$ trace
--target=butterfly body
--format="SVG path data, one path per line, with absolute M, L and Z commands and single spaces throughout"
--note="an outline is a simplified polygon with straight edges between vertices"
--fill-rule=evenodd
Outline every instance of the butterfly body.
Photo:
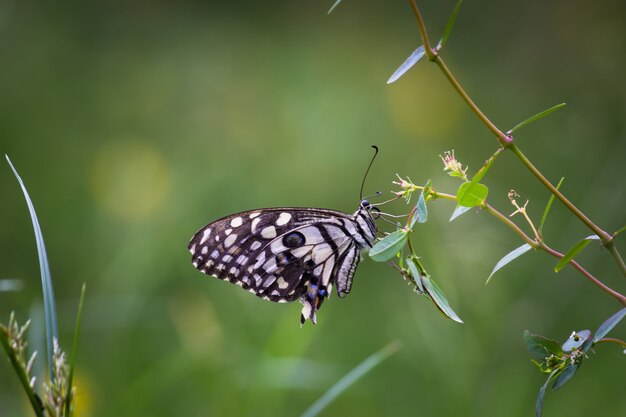
M 340 297 L 347 295 L 350 291 L 354 274 L 362 253 L 373 245 L 377 231 L 369 203 L 364 199 L 354 214 L 327 209 L 303 208 L 273 208 L 252 210 L 230 215 L 215 221 L 200 229 L 191 240 L 188 247 L 192 255 L 192 264 L 202 272 L 238 285 L 262 298 L 276 302 L 290 302 L 298 299 L 302 302 L 301 323 L 307 320 L 316 321 L 316 312 L 335 286 Z

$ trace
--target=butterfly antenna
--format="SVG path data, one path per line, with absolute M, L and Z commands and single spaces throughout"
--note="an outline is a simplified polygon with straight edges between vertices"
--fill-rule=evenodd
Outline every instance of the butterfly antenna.
M 373 146 L 371 147 L 375 149 L 375 152 L 368 166 L 362 181 L 360 192 L 360 200 L 363 200 L 363 192 L 365 181 L 366 179 L 370 169 L 377 155 L 379 150 L 377 146 L 375 145 L 371 145 Z

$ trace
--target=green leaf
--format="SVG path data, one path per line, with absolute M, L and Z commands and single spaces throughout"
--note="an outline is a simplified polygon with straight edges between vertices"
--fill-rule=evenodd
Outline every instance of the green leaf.
M 623 232 L 625 229 L 626 231 L 626 226 L 623 227 L 619 229 L 619 230 L 615 232 L 613 236 L 616 236 Z
M 557 390 L 573 377 L 573 376 L 578 369 L 580 365 L 570 364 L 557 376 L 552 387 L 553 390 Z
M 328 15 L 332 13 L 335 8 L 340 4 L 342 0 L 336 0 L 335 2 L 328 11 L 327 13 Z
M 389 260 L 395 256 L 405 245 L 409 234 L 404 230 L 401 229 L 389 234 L 384 238 L 378 241 L 369 251 L 369 255 L 375 262 L 384 262 Z
M 420 277 L 421 280 L 426 292 L 429 294 L 432 300 L 441 312 L 446 316 L 455 321 L 459 323 L 464 323 L 458 316 L 451 308 L 443 292 L 432 279 L 422 274 Z
M 488 193 L 488 187 L 483 184 L 479 183 L 466 182 L 461 185 L 457 191 L 457 206 L 470 207 L 474 207 L 483 204 L 487 197 Z
M 67 385 L 66 401 L 65 406 L 65 417 L 70 417 L 71 415 L 73 399 L 72 392 L 73 378 L 77 353 L 79 333 L 80 333 L 80 328 L 86 288 L 86 284 L 83 283 L 80 296 L 77 313 L 74 336 L 70 366 L 69 371 Z
M 542 118 L 563 107 L 566 106 L 566 103 L 561 103 L 554 106 L 535 115 L 525 120 L 514 127 L 507 132 L 508 135 L 512 134 L 513 132 L 526 125 Z
M 425 54 L 425 50 L 423 45 L 420 46 L 401 64 L 387 81 L 387 84 L 390 84 L 396 81 L 418 62 Z
M 583 345 L 586 341 L 590 339 L 592 333 L 588 330 L 581 330 L 583 331 L 574 332 L 567 340 L 562 346 L 562 350 L 565 352 L 569 352 Z
M 309 407 L 300 417 L 313 417 L 317 415 L 350 386 L 365 375 L 375 367 L 391 356 L 393 354 L 399 350 L 399 344 L 397 341 L 393 341 L 369 357 L 342 378 Z
M 595 343 L 597 342 L 605 336 L 626 316 L 626 307 L 620 310 L 614 314 L 601 324 L 597 330 L 594 336 L 593 341 Z
M 563 257 L 559 261 L 553 270 L 557 273 L 564 267 L 573 259 L 593 240 L 601 240 L 597 235 L 590 235 L 578 242 L 567 251 Z
M 552 354 L 559 356 L 563 354 L 560 344 L 557 341 L 549 339 L 539 335 L 534 334 L 527 330 L 525 330 L 523 334 L 523 339 L 528 350 L 535 359 L 543 360 L 546 357 Z
M 58 328 L 53 288 L 47 255 L 42 233 L 35 210 L 24 183 L 7 155 L 5 155 L 6 159 L 19 183 L 23 192 L 30 214 L 36 240 L 40 266 L 44 303 L 44 313 L 46 325 L 47 355 L 48 353 L 48 365 L 50 377 L 50 381 L 54 382 L 53 362 L 52 358 L 53 352 L 53 339 L 58 340 Z
M 542 216 L 538 230 L 541 235 L 542 230 L 555 197 L 556 196 L 552 193 L 545 208 Z M 563 176 L 556 187 L 557 191 L 560 188 L 564 180 Z
M 420 278 L 421 274 L 416 265 L 414 259 L 410 256 L 406 258 L 406 262 L 409 267 L 410 273 L 411 271 L 411 276 L 417 288 L 420 293 L 424 293 L 425 291 L 424 287 Z
M 494 274 L 500 269 L 506 265 L 527 252 L 532 249 L 532 246 L 528 244 L 524 244 L 510 252 L 498 261 L 488 278 L 485 284 L 486 286 Z
M 457 205 L 449 220 L 451 222 L 462 215 L 472 209 L 470 208 L 472 207 L 467 207 L 459 206 Z
M 536 403 L 536 417 L 541 417 L 544 399 L 545 394 L 547 387 L 554 376 L 558 371 L 559 370 L 554 370 L 548 377 L 546 381 L 542 387 L 540 388 Z
M 424 223 L 427 221 L 428 215 L 428 211 L 424 196 L 424 190 L 422 190 L 418 199 L 416 206 L 416 212 L 417 222 L 420 223 Z
M 479 183 L 483 178 L 490 168 L 495 161 L 499 154 L 505 149 L 499 147 L 494 153 L 485 163 L 481 168 L 474 176 L 469 183 L 474 184 Z
M 446 42 L 451 32 L 455 22 L 458 13 L 463 0 L 459 0 L 456 5 L 452 13 L 447 22 L 441 39 L 437 47 L 438 50 L 442 49 Z

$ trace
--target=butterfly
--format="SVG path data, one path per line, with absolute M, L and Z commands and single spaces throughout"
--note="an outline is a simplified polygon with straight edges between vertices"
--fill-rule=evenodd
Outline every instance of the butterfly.
M 351 214 L 328 209 L 306 208 L 272 208 L 252 210 L 226 216 L 205 226 L 194 235 L 188 246 L 194 266 L 203 273 L 238 285 L 264 299 L 280 303 L 289 302 L 299 299 L 303 306 L 300 320 L 303 325 L 307 319 L 316 324 L 316 313 L 335 286 L 339 297 L 344 297 L 350 292 L 354 275 L 363 251 L 370 249 L 376 238 L 377 229 L 373 214 L 378 210 L 363 198 L 357 211 Z

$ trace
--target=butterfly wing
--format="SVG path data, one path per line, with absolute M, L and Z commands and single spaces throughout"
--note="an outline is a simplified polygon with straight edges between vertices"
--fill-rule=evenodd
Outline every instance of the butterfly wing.
M 286 302 L 300 299 L 303 304 L 301 322 L 310 319 L 315 323 L 315 312 L 330 293 L 335 280 L 340 297 L 349 293 L 354 273 L 360 257 L 360 250 L 365 244 L 370 245 L 370 240 L 363 237 L 362 222 L 356 220 L 358 212 L 353 216 L 335 210 L 303 208 L 277 208 L 253 210 L 230 215 L 209 224 L 196 233 L 189 244 L 193 264 L 202 272 L 239 285 L 260 297 L 277 302 Z

